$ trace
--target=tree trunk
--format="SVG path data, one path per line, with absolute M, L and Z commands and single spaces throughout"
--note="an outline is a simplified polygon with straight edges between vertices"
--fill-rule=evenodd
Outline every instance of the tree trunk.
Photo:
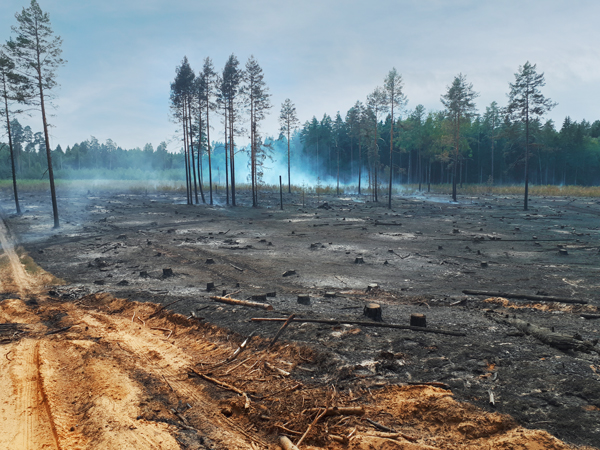
M 48 168 L 48 172 L 50 184 L 52 206 L 53 210 L 54 228 L 58 228 L 60 227 L 55 187 L 51 153 L 48 129 L 45 110 L 44 95 L 43 91 L 41 73 L 39 72 L 38 79 L 39 91 L 41 106 L 41 111 L 43 123 Z M 39 63 L 39 54 L 38 56 L 38 65 Z
M 12 171 L 13 189 L 17 216 L 22 214 L 19 203 L 16 176 L 15 162 L 13 146 L 12 139 L 12 134 L 10 124 L 8 102 L 7 98 L 5 96 L 5 106 L 7 129 L 8 137 Z M 4 92 L 6 92 L 6 83 L 3 78 L 4 88 Z

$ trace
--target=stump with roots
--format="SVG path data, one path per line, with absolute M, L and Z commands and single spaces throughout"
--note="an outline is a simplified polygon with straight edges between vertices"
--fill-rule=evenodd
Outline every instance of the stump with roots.
M 376 321 L 382 321 L 382 312 L 381 307 L 379 304 L 373 303 L 369 303 L 364 307 L 363 314 L 366 316 Z

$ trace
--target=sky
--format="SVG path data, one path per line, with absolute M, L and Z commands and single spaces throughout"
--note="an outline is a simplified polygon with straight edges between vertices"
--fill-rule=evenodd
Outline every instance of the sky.
M 102 142 L 111 139 L 125 149 L 166 141 L 170 151 L 178 151 L 180 138 L 177 125 L 170 118 L 169 102 L 170 84 L 184 55 L 198 74 L 206 57 L 210 57 L 220 73 L 228 56 L 235 53 L 242 66 L 252 54 L 263 68 L 273 107 L 261 127 L 265 134 L 277 137 L 279 111 L 284 100 L 289 97 L 296 106 L 300 122 L 346 112 L 357 100 L 364 101 L 394 66 L 404 79 L 404 92 L 408 99 L 407 111 L 422 103 L 428 110 L 442 110 L 440 98 L 457 74 L 462 72 L 480 95 L 476 102 L 481 113 L 493 101 L 505 106 L 510 85 L 518 68 L 528 61 L 545 73 L 546 85 L 541 92 L 558 104 L 546 117 L 560 126 L 567 115 L 576 120 L 600 120 L 600 2 L 583 0 L 295 0 L 180 0 L 173 2 L 162 0 L 38 0 L 43 11 L 49 13 L 54 32 L 63 38 L 63 59 L 68 61 L 58 72 L 51 131 L 51 147 L 59 144 L 64 148 L 94 136 Z M 9 28 L 17 23 L 14 15 L 30 4 L 25 0 L 1 0 L 0 5 L 0 43 L 15 35 Z M 42 131 L 39 114 L 18 119 L 35 131 Z M 211 139 L 220 139 L 222 125 L 214 119 Z

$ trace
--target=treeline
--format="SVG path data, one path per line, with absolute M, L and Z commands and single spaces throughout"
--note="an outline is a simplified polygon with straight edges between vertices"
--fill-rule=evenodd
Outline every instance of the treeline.
M 578 122 L 567 117 L 558 128 L 552 120 L 531 122 L 531 181 L 536 184 L 553 185 L 600 185 L 600 119 L 591 123 L 585 120 Z M 459 163 L 459 183 L 478 183 L 511 184 L 523 182 L 524 144 L 522 125 L 503 120 L 497 103 L 493 102 L 484 113 L 464 122 L 463 126 L 462 159 Z M 339 156 L 341 183 L 358 185 L 358 173 L 362 166 L 363 185 L 368 182 L 369 155 L 367 150 L 365 108 L 361 102 L 357 102 L 343 117 L 339 112 L 334 118 L 326 114 L 319 120 L 315 117 L 305 122 L 300 131 L 304 153 L 314 172 L 324 180 L 337 179 L 338 157 Z M 397 136 L 394 142 L 394 179 L 397 184 L 451 183 L 451 130 L 443 111 L 426 111 L 422 105 L 418 105 L 395 121 Z M 377 134 L 380 148 L 388 148 L 392 117 L 388 116 L 377 123 Z M 381 151 L 379 171 L 385 174 L 389 173 L 389 153 Z
M 423 189 L 431 183 L 452 183 L 454 168 L 457 183 L 515 184 L 524 182 L 526 173 L 534 184 L 600 185 L 600 120 L 576 122 L 567 117 L 558 127 L 552 120 L 543 121 L 540 114 L 529 113 L 531 120 L 527 123 L 511 114 L 507 107 L 501 107 L 494 101 L 480 115 L 472 111 L 457 120 L 450 110 L 427 111 L 421 104 L 394 120 L 393 154 L 382 149 L 389 149 L 393 117 L 388 113 L 381 117 L 382 106 L 385 106 L 385 95 L 379 87 L 364 102 L 358 101 L 343 116 L 338 112 L 334 118 L 326 114 L 320 120 L 315 117 L 304 123 L 300 131 L 304 153 L 314 172 L 322 178 L 357 185 L 359 192 L 367 186 L 372 194 L 378 180 L 387 180 L 392 169 L 393 182 L 399 184 L 414 184 Z M 461 75 L 463 88 L 470 87 L 474 98 L 476 94 Z M 457 126 L 461 133 L 457 137 Z M 526 172 L 526 162 L 530 166 Z

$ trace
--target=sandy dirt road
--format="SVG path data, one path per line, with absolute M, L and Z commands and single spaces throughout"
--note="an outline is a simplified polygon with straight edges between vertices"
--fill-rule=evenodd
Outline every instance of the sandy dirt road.
M 56 278 L 33 265 L 27 254 L 19 255 L 5 226 L 0 227 L 0 276 L 2 292 L 14 294 L 0 303 L 0 449 L 276 449 L 280 435 L 286 435 L 294 442 L 302 441 L 300 448 L 403 449 L 458 449 L 483 448 L 506 449 L 565 449 L 572 448 L 543 431 L 522 429 L 507 415 L 485 412 L 467 403 L 459 403 L 443 385 L 366 385 L 359 379 L 351 390 L 339 391 L 331 383 L 298 381 L 296 373 L 318 373 L 323 357 L 309 348 L 281 341 L 268 350 L 269 337 L 256 337 L 242 347 L 245 338 L 193 317 L 171 313 L 155 304 L 129 301 L 101 293 L 70 299 L 51 298 L 45 294 Z M 349 408 L 345 410 L 334 410 L 324 416 L 325 408 Z

